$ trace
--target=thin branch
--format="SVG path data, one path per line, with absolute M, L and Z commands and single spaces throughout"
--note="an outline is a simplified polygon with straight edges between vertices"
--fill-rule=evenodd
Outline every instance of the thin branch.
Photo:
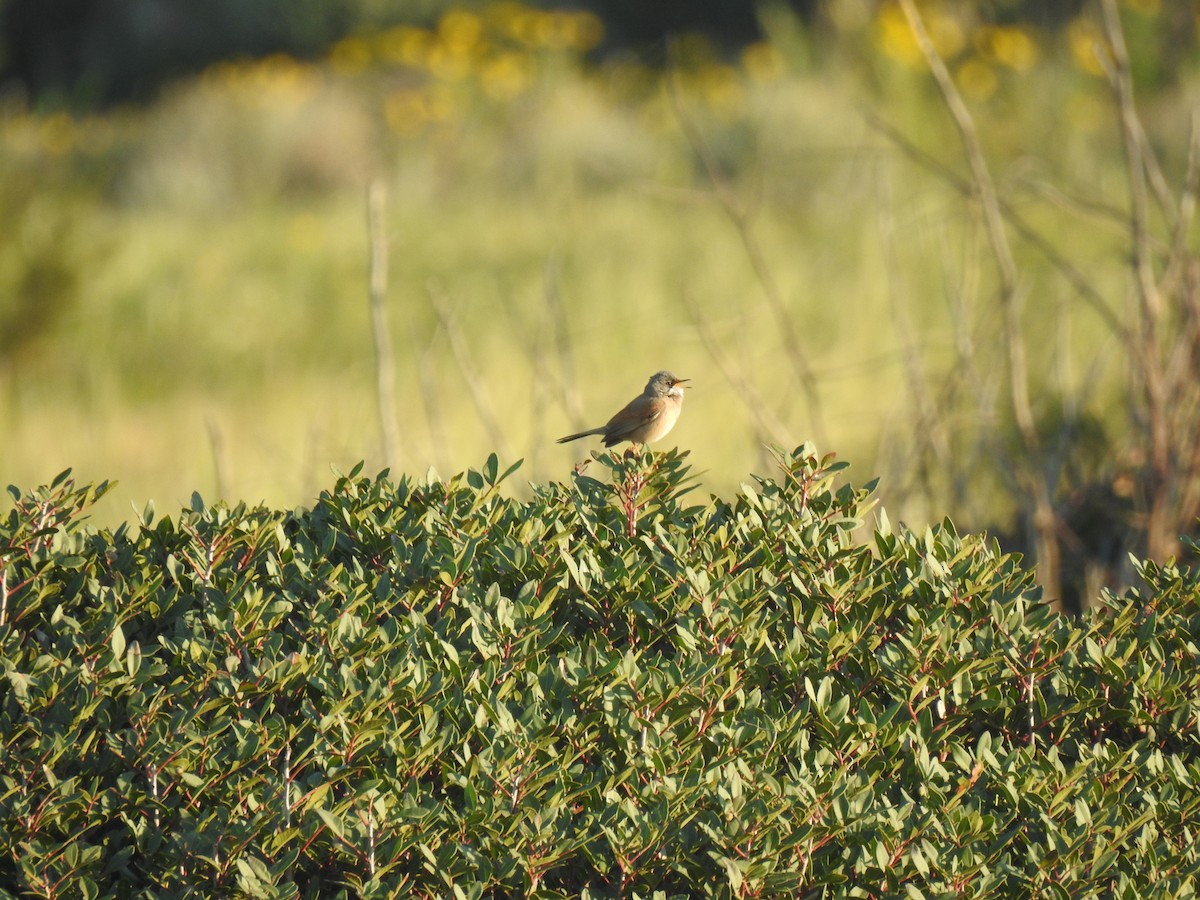
M 1193 112 L 1191 119 L 1190 136 L 1184 181 L 1178 204 L 1178 211 L 1171 240 L 1170 253 L 1166 269 L 1161 280 L 1165 292 L 1173 293 L 1187 288 L 1185 282 L 1192 257 L 1188 250 L 1187 241 L 1195 220 L 1197 193 L 1200 188 L 1200 114 Z
M 750 380 L 746 378 L 739 368 L 725 352 L 722 341 L 715 335 L 690 297 L 684 291 L 681 300 L 706 349 L 755 424 L 760 441 L 764 439 L 788 448 L 794 446 L 793 438 L 789 429 L 776 415 Z
M 1149 460 L 1152 474 L 1148 489 L 1147 549 L 1150 556 L 1161 559 L 1170 554 L 1176 543 L 1173 520 L 1167 502 L 1173 478 L 1171 429 L 1169 409 L 1171 400 L 1165 378 L 1161 333 L 1164 308 L 1163 297 L 1154 274 L 1154 255 L 1150 229 L 1148 167 L 1141 127 L 1134 99 L 1131 67 L 1116 0 L 1101 0 L 1100 5 L 1109 54 L 1105 61 L 1116 102 L 1125 157 L 1129 192 L 1132 259 L 1138 325 L 1137 339 L 1130 348 L 1144 389 L 1149 433 Z
M 213 463 L 217 498 L 222 499 L 229 497 L 229 475 L 228 454 L 220 424 L 214 417 L 207 417 L 206 426 Z
M 551 328 L 554 347 L 557 355 L 560 374 L 561 400 L 573 428 L 583 428 L 584 412 L 578 389 L 574 352 L 565 307 L 562 301 L 559 285 L 558 261 L 552 257 L 547 260 L 545 271 L 545 305 Z
M 1133 242 L 1134 268 L 1145 325 L 1155 325 L 1161 313 L 1162 302 L 1153 274 L 1152 241 L 1149 224 L 1149 203 L 1145 146 L 1134 100 L 1131 67 L 1115 0 L 1101 0 L 1102 17 L 1111 57 L 1107 60 L 1110 78 L 1117 102 L 1130 186 L 1130 223 Z
M 414 358 L 416 359 L 419 390 L 433 452 L 434 459 L 443 466 L 448 465 L 450 460 L 445 432 L 444 423 L 433 365 L 434 347 L 440 328 L 436 323 L 434 329 L 428 340 L 420 340 L 414 328 L 410 334 Z
M 439 283 L 433 278 L 427 282 L 428 295 L 442 328 L 450 342 L 452 351 L 479 417 L 494 447 L 501 457 L 514 458 L 511 448 L 504 435 L 504 430 L 496 413 L 496 408 L 489 397 L 484 380 L 476 368 L 470 349 Z
M 399 430 L 395 412 L 396 408 L 394 362 L 385 304 L 387 281 L 388 245 L 384 225 L 385 190 L 381 181 L 373 180 L 368 187 L 367 205 L 369 239 L 369 298 L 376 370 L 376 391 L 385 465 L 395 468 L 399 462 Z
M 1000 300 L 1004 317 L 1004 339 L 1007 351 L 1010 397 L 1015 421 L 1028 455 L 1022 480 L 1033 495 L 1033 526 L 1037 535 L 1039 580 L 1050 598 L 1057 600 L 1061 593 L 1055 513 L 1048 485 L 1038 469 L 1041 454 L 1040 441 L 1032 409 L 1024 338 L 1021 328 L 1016 264 L 1006 234 L 1003 215 L 990 171 L 987 165 L 973 120 L 944 63 L 936 50 L 913 0 L 898 0 L 958 131 L 971 172 L 975 195 L 981 206 L 986 233 L 1000 276 Z
M 668 92 L 675 115 L 687 140 L 701 162 L 712 186 L 713 194 L 737 233 L 769 307 L 798 381 L 805 396 L 814 434 L 819 444 L 826 444 L 823 412 L 815 377 L 793 320 L 768 264 L 761 246 L 753 233 L 751 219 L 738 201 L 721 172 L 703 134 L 686 113 L 673 72 L 667 80 Z
M 929 493 L 929 456 L 924 450 L 930 450 L 939 470 L 946 470 L 951 454 L 949 441 L 923 369 L 921 354 L 913 329 L 909 311 L 902 296 L 904 292 L 900 283 L 900 267 L 897 260 L 895 227 L 891 180 L 884 172 L 877 170 L 877 183 L 883 202 L 879 203 L 877 221 L 885 262 L 893 323 L 900 341 L 903 366 L 911 401 L 916 413 L 916 427 L 911 432 L 917 445 L 917 473 Z
M 1109 329 L 1123 338 L 1127 338 L 1126 327 L 1108 307 L 1104 298 L 1082 271 L 1067 259 L 1008 203 L 1001 198 L 997 198 L 1005 219 L 1022 238 L 1041 253 L 1060 273 L 1083 300 L 1094 310 Z M 870 110 L 863 112 L 868 122 L 882 133 L 913 161 L 937 175 L 965 196 L 975 196 L 975 188 L 971 182 L 922 149 L 896 128 Z

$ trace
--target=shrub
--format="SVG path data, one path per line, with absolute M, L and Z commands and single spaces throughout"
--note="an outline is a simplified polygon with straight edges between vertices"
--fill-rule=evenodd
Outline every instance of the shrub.
M 1060 617 L 1040 602 L 1030 574 L 979 536 L 957 534 L 950 521 L 922 533 L 890 528 L 884 513 L 864 540 L 872 489 L 837 483 L 844 466 L 805 447 L 779 458 L 779 475 L 747 483 L 733 500 L 690 505 L 686 453 L 594 457 L 610 476 L 536 486 L 528 502 L 504 498 L 495 456 L 480 470 L 426 483 L 349 473 L 304 512 L 206 505 L 198 496 L 181 515 L 95 531 L 81 516 L 107 486 L 77 487 L 65 473 L 50 486 L 22 495 L 0 527 L 0 759 L 0 889 L 37 896 L 517 896 L 1017 895 L 1138 897 L 1195 890 L 1200 768 L 1197 576 L 1146 563 L 1142 590 L 1104 599 L 1080 621 Z

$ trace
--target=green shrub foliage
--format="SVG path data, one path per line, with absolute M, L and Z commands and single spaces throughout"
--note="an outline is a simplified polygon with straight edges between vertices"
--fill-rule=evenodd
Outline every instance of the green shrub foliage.
M 0 888 L 15 895 L 88 897 L 581 896 L 944 896 L 1135 897 L 1192 894 L 1200 861 L 1200 684 L 1196 574 L 1144 563 L 1141 590 L 1105 598 L 1081 621 L 1058 616 L 1038 599 L 1029 573 L 980 537 L 958 535 L 950 522 L 921 533 L 891 528 L 881 513 L 865 528 L 871 490 L 840 483 L 842 465 L 802 447 L 729 501 L 689 505 L 686 454 L 602 455 L 568 483 L 536 486 L 528 502 L 501 496 L 498 461 L 443 482 L 344 476 L 306 512 L 193 503 L 178 516 L 97 531 L 81 519 L 104 485 L 79 488 L 67 476 L 16 501 L 0 529 L 0 842 Z

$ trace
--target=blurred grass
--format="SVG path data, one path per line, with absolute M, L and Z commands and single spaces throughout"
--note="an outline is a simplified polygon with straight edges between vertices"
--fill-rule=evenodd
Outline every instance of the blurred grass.
M 342 41 L 321 66 L 281 58 L 224 64 L 167 92 L 153 105 L 80 120 L 8 106 L 0 117 L 0 188 L 14 224 L 0 239 L 0 328 L 17 329 L 36 310 L 52 310 L 0 356 L 0 476 L 28 488 L 71 466 L 82 480 L 119 479 L 96 515 L 117 521 L 152 498 L 163 510 L 185 502 L 191 492 L 285 505 L 307 503 L 335 466 L 383 466 L 367 301 L 366 181 L 382 179 L 391 252 L 388 298 L 398 382 L 401 470 L 416 474 L 477 464 L 493 447 L 428 295 L 444 294 L 527 480 L 561 477 L 582 451 L 553 445 L 558 434 L 601 423 L 664 366 L 694 380 L 684 415 L 669 441 L 690 449 L 707 487 L 721 493 L 767 462 L 745 401 L 715 363 L 687 309 L 692 306 L 784 430 L 777 440 L 816 438 L 864 471 L 889 474 L 880 491 L 894 513 L 915 522 L 954 513 L 944 477 L 922 494 L 907 481 L 915 416 L 905 357 L 943 390 L 960 378 L 966 357 L 983 374 L 981 393 L 954 406 L 953 434 L 1007 429 L 992 273 L 969 204 L 868 125 L 861 111 L 872 109 L 940 159 L 963 171 L 952 128 L 890 13 L 829 22 L 813 33 L 774 10 L 767 19 L 774 39 L 727 61 L 689 40 L 672 49 L 677 106 L 660 73 L 631 59 L 587 67 L 581 54 L 598 39 L 598 21 L 506 4 L 447 15 L 434 30 L 402 29 Z M 1094 281 L 1118 313 L 1126 285 L 1125 236 L 1111 214 L 1082 204 L 1123 204 L 1120 147 L 1104 81 L 1087 67 L 1086 21 L 1057 40 L 1025 29 L 989 30 L 935 6 L 933 27 L 976 114 L 1003 196 Z M 1064 393 L 1080 399 L 1110 436 L 1123 428 L 1116 360 L 1104 357 L 1110 334 L 1033 247 L 1019 245 L 1032 367 L 1050 422 Z M 702 138 L 795 325 L 817 380 L 825 433 L 818 435 L 754 267 L 679 116 Z M 1151 97 L 1147 124 L 1179 170 L 1186 142 L 1175 134 L 1200 85 L 1189 71 Z M 967 524 L 1004 520 L 994 475 L 981 470 Z M 906 348 L 896 309 L 909 321 L 916 345 Z M 560 295 L 566 323 L 556 320 L 550 294 Z M 563 326 L 569 366 L 554 342 Z

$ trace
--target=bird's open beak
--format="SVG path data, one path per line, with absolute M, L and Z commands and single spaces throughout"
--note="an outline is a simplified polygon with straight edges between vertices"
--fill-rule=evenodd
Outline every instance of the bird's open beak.
M 684 379 L 677 379 L 673 382 L 673 386 L 679 385 L 683 385 L 691 380 L 686 378 Z

